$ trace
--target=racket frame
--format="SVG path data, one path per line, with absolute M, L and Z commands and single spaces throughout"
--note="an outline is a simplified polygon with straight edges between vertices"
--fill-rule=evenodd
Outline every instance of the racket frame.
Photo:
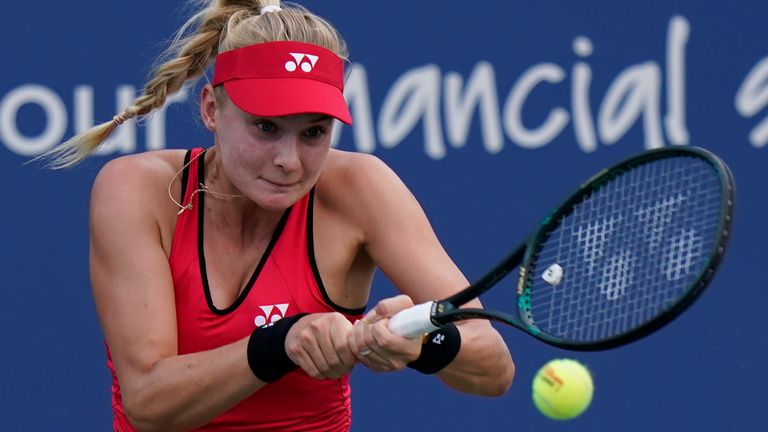
M 608 349 L 623 345 L 645 337 L 667 324 L 691 305 L 701 294 L 712 279 L 723 258 L 726 246 L 731 233 L 735 193 L 735 187 L 732 173 L 726 164 L 710 151 L 695 147 L 667 147 L 648 151 L 629 158 L 596 174 L 585 182 L 566 200 L 545 217 L 527 241 L 520 245 L 485 275 L 463 290 L 445 299 L 422 304 L 422 316 L 428 309 L 430 325 L 423 330 L 439 327 L 452 322 L 469 319 L 488 319 L 509 324 L 550 345 L 576 351 L 591 351 Z M 636 167 L 655 160 L 680 156 L 695 157 L 705 161 L 718 173 L 722 191 L 720 222 L 715 234 L 714 247 L 708 258 L 707 267 L 681 298 L 670 307 L 642 325 L 619 335 L 599 341 L 586 342 L 561 339 L 545 333 L 537 327 L 531 314 L 532 283 L 538 251 L 533 245 L 541 245 L 558 225 L 558 221 L 572 212 L 575 205 L 608 183 L 615 177 Z M 464 304 L 486 292 L 513 271 L 520 265 L 515 314 L 478 308 L 459 308 Z

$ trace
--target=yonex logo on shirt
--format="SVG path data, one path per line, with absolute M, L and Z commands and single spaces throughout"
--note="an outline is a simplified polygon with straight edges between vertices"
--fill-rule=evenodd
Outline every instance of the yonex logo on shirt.
M 254 324 L 258 327 L 264 326 L 266 324 L 271 324 L 276 322 L 284 317 L 289 306 L 288 302 L 283 304 L 267 305 L 258 306 L 264 314 L 255 316 L 254 320 Z
M 294 72 L 300 67 L 302 71 L 307 73 L 312 71 L 319 58 L 318 56 L 309 54 L 301 53 L 289 53 L 294 58 L 285 63 L 285 69 L 289 72 Z

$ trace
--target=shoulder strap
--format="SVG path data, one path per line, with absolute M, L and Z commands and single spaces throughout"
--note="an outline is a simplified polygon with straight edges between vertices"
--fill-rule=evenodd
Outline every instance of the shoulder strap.
M 189 175 L 189 166 L 188 166 L 193 150 L 191 149 L 186 152 L 183 163 L 183 169 L 181 181 L 181 193 L 179 202 L 183 202 L 185 198 L 187 186 Z

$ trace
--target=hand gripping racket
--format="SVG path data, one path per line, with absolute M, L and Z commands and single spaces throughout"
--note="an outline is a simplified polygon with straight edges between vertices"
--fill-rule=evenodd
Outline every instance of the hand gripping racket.
M 448 323 L 468 319 L 490 319 L 514 326 L 542 341 L 561 348 L 586 351 L 612 348 L 632 342 L 657 330 L 683 312 L 702 292 L 712 278 L 724 254 L 731 227 L 734 198 L 734 182 L 729 168 L 717 156 L 703 149 L 686 147 L 670 147 L 649 151 L 624 161 L 592 177 L 542 221 L 529 239 L 484 276 L 463 290 L 445 299 L 416 305 L 393 316 L 388 325 L 393 332 L 411 338 L 430 332 Z M 507 312 L 459 307 L 496 285 L 520 265 L 514 306 Z

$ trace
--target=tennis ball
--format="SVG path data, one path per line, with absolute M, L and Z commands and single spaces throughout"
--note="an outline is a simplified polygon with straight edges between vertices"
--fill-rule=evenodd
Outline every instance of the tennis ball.
M 532 395 L 535 406 L 546 416 L 556 420 L 566 420 L 575 418 L 584 412 L 591 403 L 594 387 L 590 372 L 580 362 L 570 359 L 554 359 L 545 364 L 534 377 L 532 385 Z

